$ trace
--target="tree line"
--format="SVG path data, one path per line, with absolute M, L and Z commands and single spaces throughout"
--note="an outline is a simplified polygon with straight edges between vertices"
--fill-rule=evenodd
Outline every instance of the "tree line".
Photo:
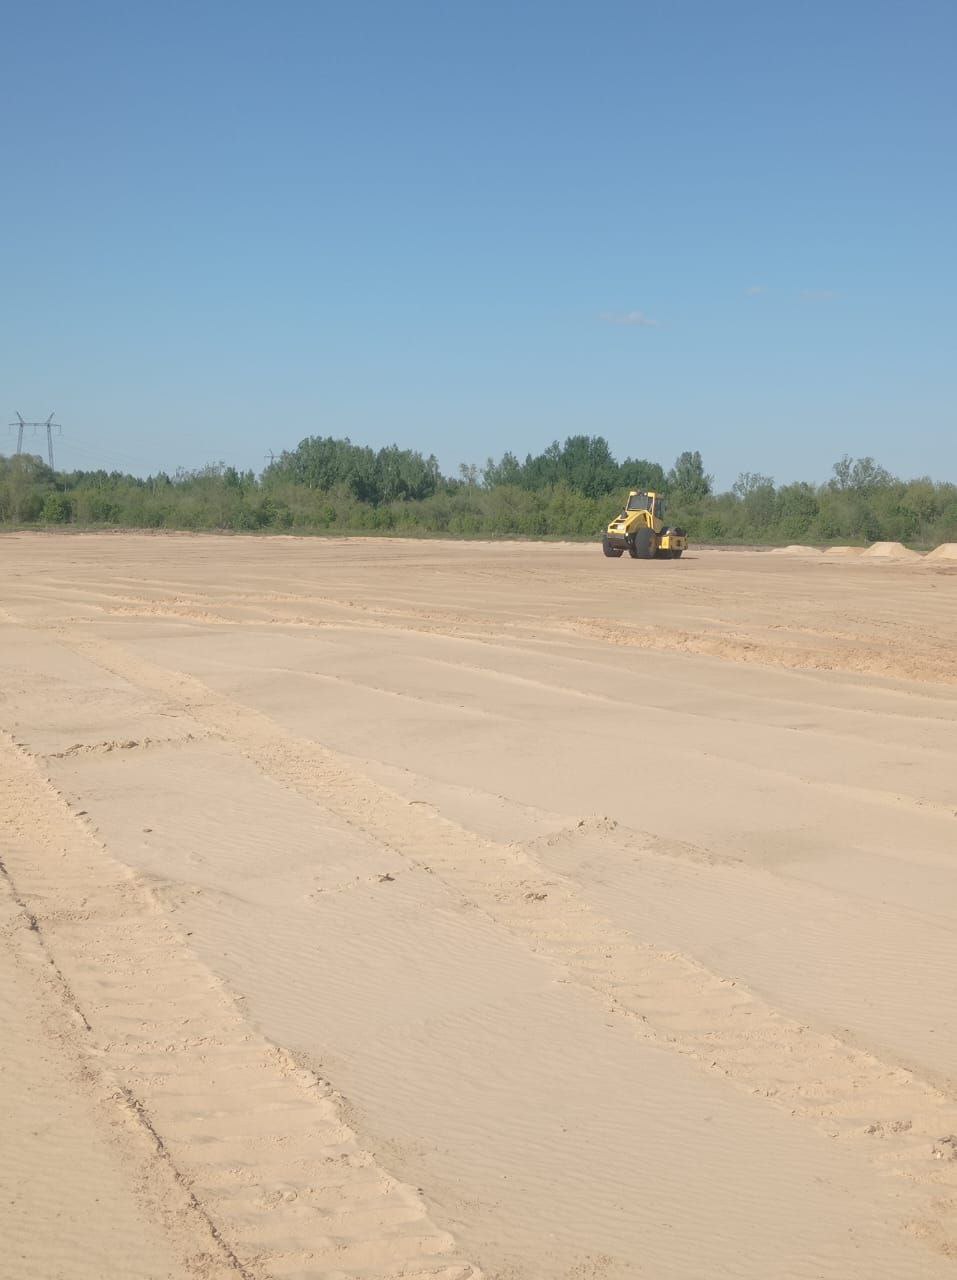
M 777 485 L 772 477 L 744 471 L 728 492 L 716 492 L 699 451 L 684 451 L 667 470 L 658 461 L 630 458 L 618 462 L 603 436 L 576 435 L 522 460 L 509 452 L 483 465 L 462 464 L 456 476 L 443 476 L 436 458 L 395 446 L 376 450 L 331 437 L 309 437 L 279 456 L 259 476 L 222 463 L 143 478 L 114 471 L 53 471 L 35 455 L 0 456 L 0 524 L 7 527 L 62 526 L 195 530 L 274 531 L 506 537 L 597 537 L 631 488 L 661 490 L 666 496 L 669 520 L 687 529 L 692 540 L 721 543 L 813 542 L 897 540 L 923 546 L 957 540 L 957 485 L 922 478 L 905 480 L 893 476 L 871 458 L 841 457 L 825 484 L 799 482 Z

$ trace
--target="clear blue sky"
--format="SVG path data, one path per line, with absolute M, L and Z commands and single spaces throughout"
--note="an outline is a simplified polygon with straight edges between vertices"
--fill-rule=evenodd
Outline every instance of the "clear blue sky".
M 604 433 L 616 452 L 671 462 L 679 450 L 698 448 L 723 487 L 745 468 L 786 479 L 823 479 L 841 453 L 872 454 L 893 471 L 957 479 L 957 90 L 957 4 L 952 0 L 681 1 L 443 0 L 111 3 L 5 4 L 0 221 L 0 413 L 40 418 L 55 410 L 65 432 L 56 443 L 62 465 L 172 470 L 220 459 L 261 470 L 264 455 L 319 432 L 434 451 L 446 470 L 511 449 L 523 456 L 573 432 Z

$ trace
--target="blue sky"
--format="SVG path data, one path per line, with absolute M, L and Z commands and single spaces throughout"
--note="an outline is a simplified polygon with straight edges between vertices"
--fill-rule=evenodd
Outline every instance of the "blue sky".
M 723 487 L 746 469 L 786 479 L 823 479 L 841 453 L 872 454 L 896 473 L 957 479 L 957 326 L 956 5 L 953 0 L 663 3 L 450 1 L 38 3 L 3 7 L 5 101 L 0 129 L 0 413 L 61 421 L 58 460 L 65 466 L 168 470 L 223 459 L 260 470 L 265 456 L 317 432 L 434 451 L 446 470 L 511 449 L 522 456 L 577 431 L 606 435 L 616 453 L 670 462 L 680 450 L 698 448 Z

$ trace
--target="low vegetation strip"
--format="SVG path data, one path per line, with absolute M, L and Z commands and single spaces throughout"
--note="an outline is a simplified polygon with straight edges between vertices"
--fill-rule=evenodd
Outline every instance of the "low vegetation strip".
M 698 451 L 683 452 L 667 472 L 659 462 L 630 458 L 617 462 L 604 438 L 579 435 L 520 461 L 509 453 L 482 466 L 462 464 L 456 477 L 443 476 L 436 459 L 394 445 L 377 451 L 341 439 L 308 437 L 257 475 L 223 463 L 143 477 L 112 471 L 55 472 L 31 454 L 0 459 L 0 527 L 63 526 L 318 533 L 379 533 L 479 537 L 598 537 L 630 488 L 661 490 L 667 497 L 669 521 L 687 529 L 692 540 L 719 543 L 805 544 L 900 542 L 926 548 L 957 540 L 957 485 L 925 478 L 900 480 L 870 458 L 842 458 L 825 484 L 801 482 L 777 485 L 772 477 L 744 471 L 728 492 L 718 493 Z

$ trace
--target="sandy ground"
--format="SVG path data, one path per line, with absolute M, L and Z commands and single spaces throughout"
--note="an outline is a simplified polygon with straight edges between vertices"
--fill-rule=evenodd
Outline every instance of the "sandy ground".
M 898 1280 L 957 1276 L 957 564 L 694 550 L 674 564 L 604 560 L 597 547 L 191 537 L 18 535 L 0 538 L 0 1269 L 3 1280 L 366 1277 L 707 1280 Z

